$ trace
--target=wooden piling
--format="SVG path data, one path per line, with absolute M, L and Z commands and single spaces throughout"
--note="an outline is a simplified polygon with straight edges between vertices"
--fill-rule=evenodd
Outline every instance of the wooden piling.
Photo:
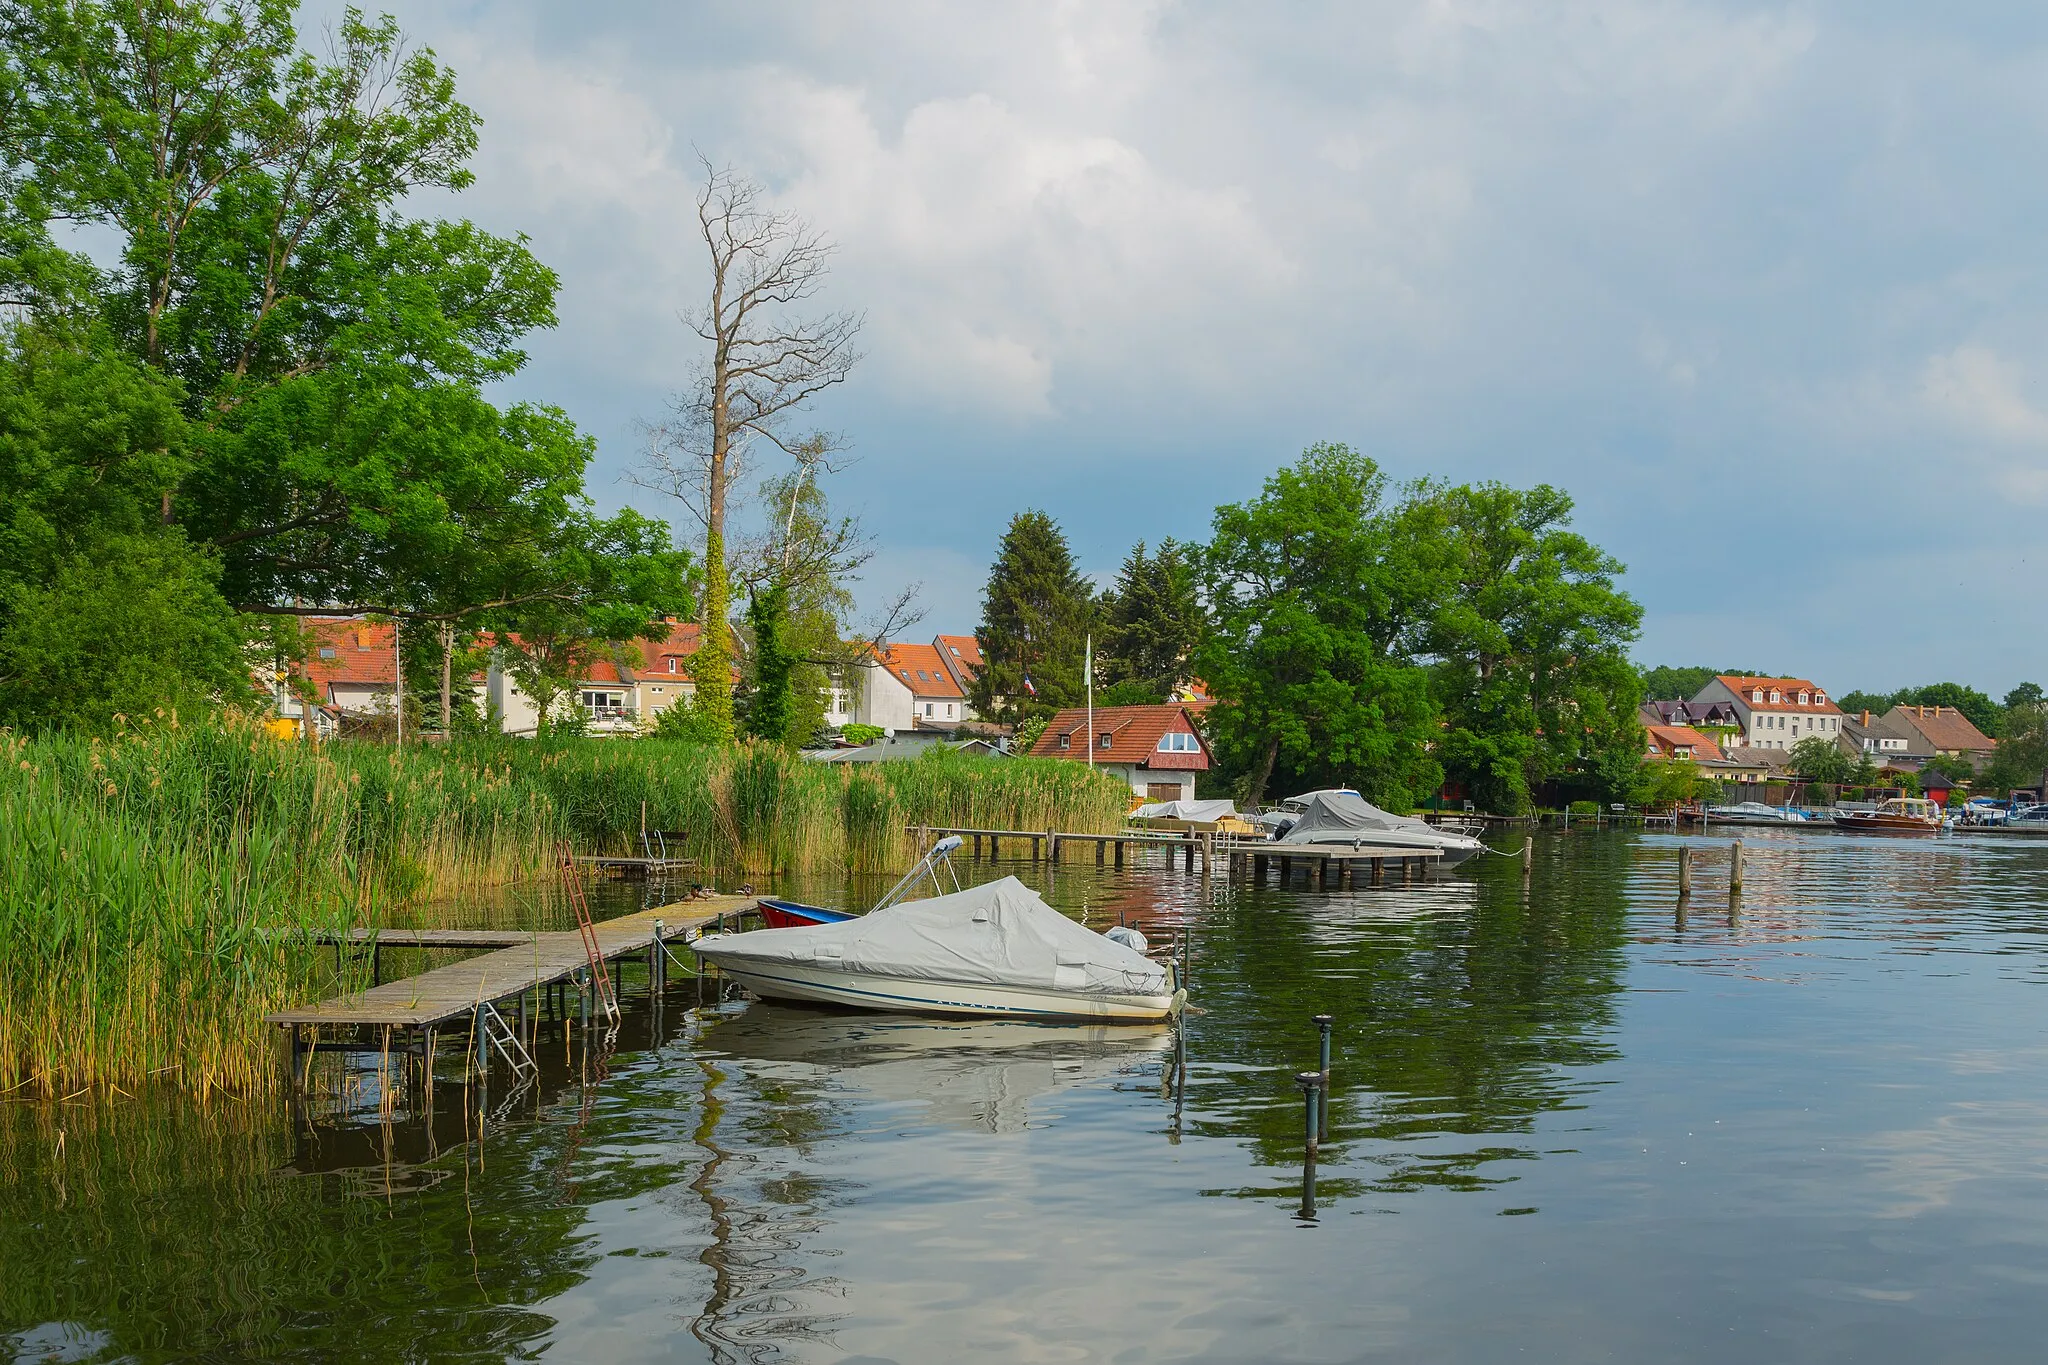
M 1681 899 L 1690 897 L 1692 887 L 1692 848 L 1688 845 L 1681 848 L 1679 852 L 1679 865 L 1678 876 L 1679 880 L 1678 893 Z
M 1532 876 L 1533 868 L 1533 836 L 1525 836 L 1521 854 L 1521 866 L 1522 874 L 1525 880 Z
M 1730 880 L 1729 885 L 1731 893 L 1739 893 L 1743 888 L 1743 859 L 1744 853 L 1742 841 L 1738 839 L 1732 842 L 1730 848 Z

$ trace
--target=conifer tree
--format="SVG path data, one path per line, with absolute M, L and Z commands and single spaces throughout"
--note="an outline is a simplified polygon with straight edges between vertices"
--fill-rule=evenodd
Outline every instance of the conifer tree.
M 1098 643 L 1098 685 L 1122 685 L 1166 701 L 1190 678 L 1190 657 L 1201 636 L 1203 617 L 1194 567 L 1186 548 L 1169 537 L 1149 557 L 1142 541 L 1128 554 L 1115 585 L 1103 602 L 1103 637 Z
M 1082 702 L 1084 640 L 1095 618 L 1095 590 L 1078 571 L 1060 526 L 1042 511 L 1028 510 L 1016 515 L 1004 536 L 987 584 L 979 632 L 985 663 L 970 692 L 976 710 L 983 716 L 1010 723 Z

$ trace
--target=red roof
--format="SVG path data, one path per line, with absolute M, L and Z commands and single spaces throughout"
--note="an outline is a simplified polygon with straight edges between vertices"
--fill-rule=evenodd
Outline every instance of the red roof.
M 376 622 L 354 617 L 310 617 L 302 619 L 307 658 L 292 672 L 311 681 L 321 702 L 329 700 L 333 683 L 393 687 L 396 677 L 394 628 L 391 622 Z
M 956 664 L 963 666 L 973 675 L 978 673 L 983 667 L 983 655 L 976 636 L 940 635 L 935 638 L 935 646 L 947 652 Z
M 1175 703 L 1096 708 L 1094 714 L 1095 743 L 1087 744 L 1088 711 L 1084 708 L 1065 708 L 1051 719 L 1030 752 L 1034 756 L 1069 758 L 1084 761 L 1141 765 L 1157 768 L 1206 769 L 1211 765 L 1208 750 L 1192 720 L 1189 707 Z M 1159 744 L 1167 733 L 1193 734 L 1197 748 L 1192 751 L 1162 751 Z M 1109 747 L 1101 748 L 1101 737 L 1110 736 Z
M 882 664 L 917 697 L 963 698 L 964 694 L 954 680 L 936 646 L 905 644 L 898 643 L 887 647 L 878 653 Z
M 1938 751 L 1990 751 L 1996 748 L 1996 741 L 1986 736 L 1965 715 L 1955 708 L 1900 703 L 1883 717 L 1888 724 L 1901 723 L 1915 730 Z
M 1716 744 L 1694 728 L 1687 726 L 1647 725 L 1646 729 L 1652 747 L 1660 757 L 1671 758 L 1679 755 L 1680 750 L 1686 750 L 1686 756 L 1694 760 L 1719 760 L 1724 756 Z
M 1791 678 L 1744 677 L 1717 675 L 1716 679 L 1733 692 L 1745 705 L 1769 710 L 1821 714 L 1840 714 L 1839 708 L 1830 701 L 1823 700 L 1815 701 L 1815 697 L 1825 698 L 1825 692 L 1806 679 Z M 1751 694 L 1760 688 L 1764 694 L 1763 702 L 1753 701 Z M 1776 689 L 1780 699 L 1771 701 L 1771 692 Z M 1803 693 L 1810 699 L 1806 703 L 1798 700 Z

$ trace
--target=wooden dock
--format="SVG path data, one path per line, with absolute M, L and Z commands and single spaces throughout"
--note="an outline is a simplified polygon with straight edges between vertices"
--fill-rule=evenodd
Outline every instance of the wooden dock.
M 1111 834 L 934 827 L 914 827 L 911 832 L 922 848 L 946 836 L 960 836 L 972 861 L 1001 859 L 1004 845 L 1023 852 L 1030 862 L 1061 863 L 1064 849 L 1073 846 L 1093 847 L 1095 866 L 1126 866 L 1126 850 L 1165 849 L 1169 865 L 1178 857 L 1186 871 L 1212 875 L 1219 870 L 1231 877 L 1262 882 L 1273 869 L 1286 885 L 1297 867 L 1326 889 L 1384 885 L 1391 867 L 1403 882 L 1432 872 L 1442 860 L 1442 850 L 1433 846 L 1373 846 L 1286 844 L 1200 831 L 1174 832 L 1126 830 Z

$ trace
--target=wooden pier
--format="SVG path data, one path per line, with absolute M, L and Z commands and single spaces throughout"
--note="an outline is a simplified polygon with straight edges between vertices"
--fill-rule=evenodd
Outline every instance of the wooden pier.
M 1442 862 L 1442 850 L 1433 846 L 1357 846 L 1333 844 L 1287 844 L 1199 831 L 1180 833 L 1128 830 L 1110 834 L 914 826 L 911 832 L 922 848 L 946 836 L 961 836 L 971 861 L 1000 860 L 1005 844 L 1032 862 L 1060 863 L 1068 846 L 1093 847 L 1095 866 L 1125 867 L 1127 850 L 1164 849 L 1170 865 L 1177 857 L 1187 872 L 1210 876 L 1220 870 L 1230 878 L 1263 882 L 1271 870 L 1287 885 L 1297 867 L 1324 889 L 1385 885 L 1391 868 L 1402 882 L 1431 873 Z
M 475 1038 L 485 1011 L 510 1003 L 524 1033 L 529 996 L 537 1018 L 552 990 L 558 1015 L 568 1009 L 565 986 L 585 992 L 590 963 L 578 931 L 534 933 L 453 929 L 397 929 L 322 936 L 322 941 L 359 947 L 490 948 L 495 951 L 361 991 L 265 1016 L 289 1031 L 295 1075 L 304 1048 L 417 1052 L 428 1070 L 439 1032 L 459 1022 Z M 645 956 L 652 982 L 664 979 L 664 946 L 705 925 L 739 918 L 759 906 L 754 896 L 723 896 L 664 905 L 595 924 L 600 955 L 610 964 Z M 585 995 L 582 1009 L 587 1026 L 590 1006 Z

